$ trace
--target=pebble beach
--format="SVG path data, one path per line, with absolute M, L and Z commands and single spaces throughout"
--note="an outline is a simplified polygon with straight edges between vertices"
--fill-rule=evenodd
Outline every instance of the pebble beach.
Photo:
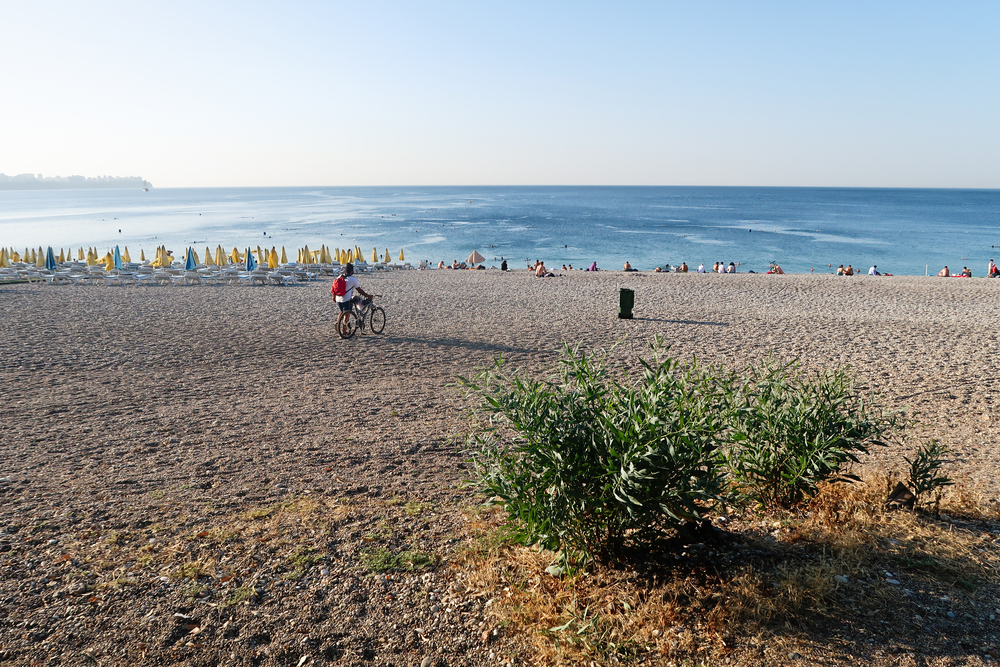
M 909 277 L 669 274 L 574 271 L 543 280 L 528 272 L 413 270 L 360 275 L 363 289 L 379 294 L 388 319 L 384 333 L 339 339 L 328 279 L 291 286 L 0 286 L 0 467 L 0 616 L 0 660 L 75 662 L 90 656 L 99 664 L 352 664 L 419 664 L 427 656 L 448 656 L 449 664 L 496 664 L 516 650 L 492 620 L 483 597 L 468 596 L 446 566 L 462 542 L 468 511 L 482 502 L 462 483 L 469 477 L 460 448 L 468 423 L 465 399 L 450 384 L 501 355 L 532 373 L 552 367 L 563 342 L 608 349 L 612 362 L 630 369 L 658 335 L 677 357 L 738 368 L 772 354 L 818 369 L 849 365 L 864 388 L 890 408 L 907 408 L 918 439 L 938 438 L 952 450 L 950 474 L 981 503 L 996 502 L 1000 384 L 995 310 L 1000 280 Z M 433 555 L 441 567 L 395 575 L 359 576 L 356 564 L 381 548 Z M 869 475 L 901 468 L 904 450 L 874 451 L 862 464 Z M 635 290 L 634 320 L 617 319 L 618 288 Z M 203 567 L 203 576 L 183 569 L 187 562 Z M 318 509 L 333 522 L 313 525 Z

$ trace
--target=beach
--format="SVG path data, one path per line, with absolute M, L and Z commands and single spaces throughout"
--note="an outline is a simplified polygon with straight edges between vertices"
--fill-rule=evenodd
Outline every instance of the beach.
M 861 384 L 889 408 L 907 408 L 917 439 L 937 438 L 953 450 L 950 472 L 965 492 L 989 504 L 998 496 L 998 399 L 996 309 L 1000 280 L 909 277 L 669 274 L 573 271 L 547 280 L 517 271 L 387 271 L 359 276 L 363 289 L 380 294 L 388 319 L 384 334 L 337 338 L 329 279 L 289 287 L 0 285 L 0 377 L 4 398 L 0 405 L 0 494 L 4 525 L 0 540 L 1 660 L 74 659 L 90 654 L 100 664 L 296 664 L 300 657 L 353 664 L 419 664 L 426 655 L 443 656 L 453 664 L 492 664 L 520 649 L 492 620 L 484 597 L 466 596 L 446 565 L 463 543 L 468 512 L 482 502 L 463 482 L 470 476 L 463 453 L 469 403 L 451 384 L 502 355 L 532 373 L 552 367 L 564 342 L 609 350 L 610 363 L 632 370 L 654 336 L 661 336 L 679 358 L 738 368 L 772 353 L 816 370 L 849 364 Z M 432 554 L 441 565 L 428 573 L 362 576 L 357 559 L 381 547 Z M 874 452 L 862 462 L 867 475 L 902 469 L 905 450 L 889 447 Z M 618 288 L 635 289 L 635 320 L 617 319 Z M 318 528 L 302 504 L 307 502 L 340 518 Z M 283 548 L 313 559 L 307 568 L 294 570 Z M 248 537 L 213 532 L 241 518 Z M 184 575 L 184 562 L 200 563 L 204 577 Z M 238 605 L 231 591 L 242 590 L 256 605 Z

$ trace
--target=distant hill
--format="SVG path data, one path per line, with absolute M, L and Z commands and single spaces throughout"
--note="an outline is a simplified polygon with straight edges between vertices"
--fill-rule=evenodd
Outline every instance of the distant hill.
M 109 176 L 87 177 L 76 175 L 65 177 L 58 176 L 44 177 L 40 174 L 21 174 L 14 176 L 6 176 L 0 172 L 0 190 L 36 190 L 71 189 L 152 188 L 152 184 L 140 177 L 119 177 Z

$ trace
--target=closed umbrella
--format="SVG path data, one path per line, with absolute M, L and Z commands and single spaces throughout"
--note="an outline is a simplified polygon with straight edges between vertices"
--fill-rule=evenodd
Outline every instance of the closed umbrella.
M 141 247 L 140 252 L 140 262 L 145 262 L 146 260 L 144 253 L 144 251 Z M 126 250 L 127 252 L 127 247 Z
M 475 249 L 472 254 L 467 258 L 466 262 L 471 265 L 477 265 L 485 261 L 485 257 L 480 254 Z
M 40 246 L 36 253 L 33 249 L 33 256 L 35 260 L 36 267 L 41 268 L 45 266 L 45 252 Z
M 84 252 L 81 246 L 78 251 L 78 260 L 84 260 L 85 258 Z
M 226 256 L 221 246 L 222 245 L 218 245 L 216 250 L 215 257 L 215 261 L 217 265 L 221 267 L 226 265 Z
M 52 271 L 56 270 L 56 262 L 53 249 L 49 246 L 45 254 L 45 260 L 44 265 L 47 270 Z
M 399 256 L 399 261 L 405 261 L 403 249 L 401 249 Z
M 103 259 L 105 270 L 110 271 L 115 268 L 115 263 L 114 258 L 110 250 Z
M 197 266 L 197 260 L 196 260 L 193 247 L 189 247 L 187 253 L 185 265 L 185 271 L 194 271 Z
M 268 254 L 267 252 L 268 269 L 274 269 L 278 268 L 278 256 L 275 247 L 272 248 Z
M 59 256 L 57 262 L 61 263 L 65 261 L 65 254 L 61 248 Z
M 308 245 L 305 245 L 303 249 L 303 263 L 308 264 L 312 264 L 312 255 L 309 249 Z
M 377 263 L 378 261 L 378 256 L 377 249 L 373 247 L 371 258 L 373 263 Z
M 211 265 L 215 264 L 212 255 L 210 248 L 207 245 L 204 257 L 205 257 L 205 265 Z
M 257 263 L 252 253 L 250 248 L 247 248 L 246 255 L 246 267 L 248 271 L 254 271 L 257 267 Z
M 390 261 L 391 263 L 391 257 L 388 248 L 385 249 L 384 258 L 384 262 L 388 264 Z
M 121 255 L 119 247 L 116 245 L 113 255 L 113 265 L 115 269 L 119 271 L 123 269 L 123 264 Z
M 280 263 L 284 265 L 284 264 L 288 264 L 288 261 L 285 248 L 283 245 L 281 252 L 280 259 Z
M 234 247 L 230 256 L 231 262 L 235 264 L 240 263 L 241 259 L 241 255 L 236 247 Z
M 122 254 L 122 261 L 126 263 L 130 263 L 131 259 L 127 246 L 126 246 L 123 253 Z

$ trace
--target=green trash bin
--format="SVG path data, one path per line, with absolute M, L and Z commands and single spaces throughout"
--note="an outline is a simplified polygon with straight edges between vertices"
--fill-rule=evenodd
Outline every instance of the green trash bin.
M 618 319 L 632 319 L 633 317 L 632 311 L 634 303 L 634 290 L 626 288 L 619 288 L 619 306 Z

